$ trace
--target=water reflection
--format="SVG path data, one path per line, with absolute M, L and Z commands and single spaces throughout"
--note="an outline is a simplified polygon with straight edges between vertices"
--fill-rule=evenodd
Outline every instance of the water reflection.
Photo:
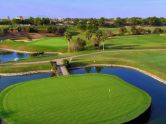
M 115 75 L 132 84 L 142 89 L 148 93 L 152 98 L 152 104 L 151 109 L 147 111 L 148 112 L 144 115 L 129 123 L 132 124 L 165 124 L 166 122 L 166 85 L 148 76 L 134 70 L 124 68 L 120 68 L 102 67 L 88 67 L 86 68 L 79 68 L 70 70 L 70 73 L 73 74 L 78 74 L 93 73 L 97 73 L 110 74 Z M 13 84 L 20 82 L 38 79 L 45 78 L 53 76 L 55 76 L 50 73 L 47 73 L 43 74 L 37 74 L 20 76 L 2 77 L 1 75 L 0 80 L 0 90 L 2 90 L 7 87 Z
M 21 59 L 25 59 L 30 57 L 30 55 L 29 54 L 25 54 L 13 52 L 0 52 L 0 63 L 2 63 L 10 61 L 17 61 Z

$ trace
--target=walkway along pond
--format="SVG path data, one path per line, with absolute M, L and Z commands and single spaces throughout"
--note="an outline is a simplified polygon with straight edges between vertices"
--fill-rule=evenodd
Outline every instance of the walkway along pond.
M 115 67 L 117 68 L 107 67 L 89 67 L 85 68 L 83 67 L 81 68 L 71 69 L 70 72 L 72 74 L 76 74 L 93 73 L 97 73 L 110 74 L 115 75 L 132 84 L 142 89 L 148 93 L 152 98 L 152 107 L 150 115 L 146 116 L 145 121 L 146 122 L 148 122 L 148 124 L 165 124 L 166 122 L 166 85 L 142 73 L 131 69 L 123 68 Z M 2 90 L 8 86 L 16 83 L 24 81 L 37 79 L 50 77 L 51 75 L 51 73 L 47 73 L 43 74 L 38 74 L 19 76 L 13 76 L 9 77 L 1 76 L 0 79 L 0 89 Z

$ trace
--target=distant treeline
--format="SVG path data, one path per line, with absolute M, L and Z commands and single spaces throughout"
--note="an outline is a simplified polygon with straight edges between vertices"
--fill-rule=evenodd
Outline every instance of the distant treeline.
M 66 31 L 66 27 L 64 26 L 8 26 L 6 27 L 2 27 L 1 26 L 0 31 L 1 36 L 2 34 L 4 35 L 10 33 L 22 32 L 33 33 L 52 33 L 58 35 L 64 35 L 65 31 Z
M 77 25 L 81 23 L 82 24 L 92 24 L 97 26 L 110 27 L 114 27 L 131 26 L 165 26 L 166 24 L 166 18 L 160 17 L 162 18 L 155 17 L 141 18 L 137 17 L 127 18 L 113 18 L 107 19 L 109 18 L 103 18 L 103 17 L 99 19 L 93 18 L 82 19 L 78 18 L 72 18 L 58 19 L 42 18 L 38 18 L 40 17 L 34 18 L 30 17 L 30 18 L 23 19 L 25 18 L 17 19 L 0 19 L 0 25 L 35 25 L 56 25 L 60 24 L 71 25 Z

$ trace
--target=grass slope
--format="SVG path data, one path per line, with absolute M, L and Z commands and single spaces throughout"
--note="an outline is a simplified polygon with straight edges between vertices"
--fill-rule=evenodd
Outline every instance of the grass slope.
M 0 66 L 0 73 L 16 73 L 25 72 L 34 71 L 47 70 L 51 70 L 51 68 L 52 68 L 50 63 L 46 63 L 44 64 L 38 64 L 24 65 L 13 65 L 15 66 L 11 65 L 6 65 Z
M 119 36 L 113 37 L 105 41 L 105 45 L 106 49 L 141 49 L 139 48 L 144 49 L 154 48 L 152 49 L 159 48 L 166 48 L 166 35 L 162 34 L 164 35 L 155 34 L 157 35 L 135 35 L 123 36 Z M 67 40 L 63 37 L 44 37 L 46 38 L 42 38 L 36 41 L 34 40 L 33 42 L 27 43 L 16 42 L 13 40 L 6 40 L 2 43 L 0 43 L 0 47 L 7 48 L 23 50 L 28 51 L 66 51 L 67 49 Z M 87 40 L 85 37 L 85 33 L 81 33 L 76 35 L 75 36 L 74 34 L 73 39 L 78 39 L 76 38 L 80 37 L 83 39 Z M 87 44 L 93 44 L 89 41 L 87 41 Z
M 166 79 L 166 63 L 166 51 L 164 50 L 156 50 L 150 51 L 147 50 L 143 51 L 119 51 L 107 52 L 93 55 L 89 55 L 87 56 L 74 58 L 71 62 L 72 65 L 78 65 L 78 66 L 87 64 L 118 64 L 127 65 L 131 66 L 136 67 L 154 74 L 164 79 Z M 94 62 L 95 59 L 95 63 Z M 94 57 L 95 55 L 95 58 Z
M 106 45 L 105 45 L 107 49 L 139 49 L 141 48 L 146 49 L 151 48 L 155 49 L 160 48 L 166 48 L 166 35 L 140 35 L 142 36 L 137 35 L 133 36 L 132 35 L 130 36 L 120 36 L 114 37 L 105 41 Z
M 23 42 L 17 42 L 13 40 L 5 40 L 2 44 L 1 42 L 0 47 L 5 48 L 9 48 L 18 50 L 29 51 L 45 51 L 45 52 L 49 51 L 47 52 L 52 51 L 62 51 L 66 49 L 67 49 L 67 42 L 64 37 L 47 37 L 43 38 L 36 40 L 32 42 L 27 43 Z
M 16 124 L 66 124 L 81 124 L 94 123 L 117 124 L 125 122 L 135 118 L 144 112 L 148 108 L 151 103 L 151 97 L 143 91 L 129 84 L 114 76 L 97 74 L 91 74 L 89 75 L 77 75 L 66 77 L 51 78 L 39 80 L 32 81 L 25 83 L 19 84 L 12 86 L 5 90 L 1 94 L 1 111 L 3 111 L 3 116 L 9 123 Z
M 135 26 L 138 27 L 145 29 L 149 29 L 153 32 L 154 29 L 156 28 L 160 28 L 164 30 L 166 30 L 166 26 Z M 103 31 L 111 31 L 115 34 L 119 34 L 119 29 L 121 28 L 99 28 Z M 131 33 L 131 26 L 126 26 L 126 27 L 128 31 L 128 33 Z
M 56 50 L 54 51 L 59 50 L 63 50 L 67 48 L 67 42 L 65 38 L 63 37 L 51 37 L 53 38 L 45 37 L 47 38 L 40 39 L 36 41 L 31 43 L 30 45 L 33 46 L 37 47 L 38 49 L 42 49 L 41 48 L 46 50 L 47 51 L 48 50 L 49 52 L 49 48 L 51 50 Z

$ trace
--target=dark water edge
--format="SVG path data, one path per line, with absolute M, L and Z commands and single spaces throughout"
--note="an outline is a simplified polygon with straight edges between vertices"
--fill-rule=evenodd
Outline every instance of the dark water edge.
M 38 74 L 32 74 L 28 75 L 14 76 L 0 76 L 0 92 L 6 88 L 10 86 L 15 84 L 20 83 L 27 81 L 35 80 L 40 79 L 52 77 L 54 75 L 51 73 L 42 73 Z M 6 124 L 1 118 L 0 120 L 0 124 Z
M 166 85 L 154 79 L 153 78 L 142 73 L 131 69 L 124 68 L 102 67 L 90 67 L 84 68 L 85 67 L 81 68 L 71 69 L 70 72 L 72 74 L 77 74 L 94 73 L 109 74 L 117 76 L 129 83 L 143 90 L 149 94 L 152 98 L 152 104 L 151 108 L 150 113 L 145 116 L 144 120 L 144 124 L 166 124 Z M 138 122 L 141 124 L 142 124 L 142 122 Z M 135 124 L 134 122 L 133 124 Z
M 123 124 L 147 124 L 148 123 L 151 116 L 151 105 L 146 111 L 135 119 L 125 123 Z
M 0 91 L 4 90 L 6 88 L 11 85 L 27 81 L 40 79 L 47 78 L 51 77 L 53 75 L 50 73 L 40 73 L 38 74 L 32 74 L 28 75 L 16 76 L 0 76 Z
M 132 124 L 166 124 L 166 85 L 146 75 L 134 70 L 123 68 L 102 67 L 89 67 L 87 68 L 83 68 L 71 69 L 70 72 L 72 74 L 77 74 L 94 73 L 111 74 L 117 76 L 135 86 L 147 92 L 152 98 L 152 104 L 150 108 L 142 115 L 137 118 L 138 119 L 133 120 L 130 122 L 127 123 Z M 34 80 L 38 79 L 47 78 L 51 77 L 53 75 L 50 73 L 42 73 L 40 74 L 36 74 L 20 76 L 13 76 L 7 77 L 1 76 L 0 79 L 0 91 L 1 91 L 9 86 L 14 84 L 19 83 L 26 81 Z

